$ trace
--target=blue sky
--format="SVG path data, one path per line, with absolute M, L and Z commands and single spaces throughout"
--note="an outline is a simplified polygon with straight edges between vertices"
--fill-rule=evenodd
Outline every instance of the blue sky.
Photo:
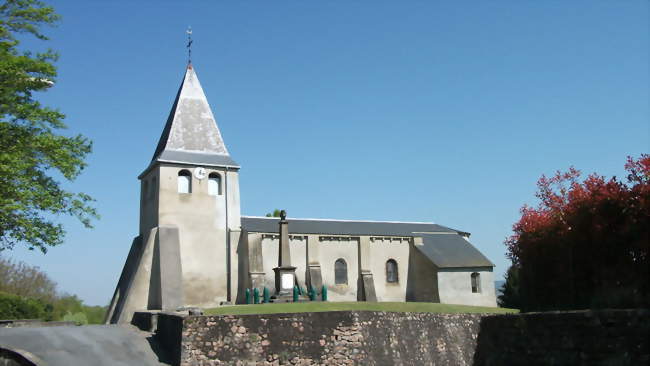
M 59 282 L 59 290 L 77 294 L 88 303 L 103 305 L 109 302 L 133 237 L 138 233 L 139 185 L 136 177 L 150 161 L 186 65 L 185 30 L 190 24 L 194 32 L 193 62 L 231 155 L 240 165 L 242 213 L 261 216 L 275 208 L 285 208 L 292 217 L 417 221 L 429 221 L 471 232 L 473 243 L 495 263 L 496 279 L 500 279 L 508 266 L 503 241 L 509 234 L 523 204 L 533 204 L 537 178 L 572 165 L 585 172 L 622 176 L 625 158 L 650 151 L 649 8 L 648 1 L 594 1 L 409 1 L 277 1 L 271 2 L 175 1 L 51 2 L 63 17 L 59 27 L 46 31 L 53 39 L 46 43 L 25 42 L 25 46 L 51 47 L 61 53 L 57 86 L 38 98 L 67 114 L 68 134 L 82 133 L 94 140 L 94 151 L 82 176 L 66 187 L 93 195 L 102 217 L 90 231 L 71 219 L 61 218 L 69 230 L 66 243 L 43 254 L 18 248 L 5 255 L 39 266 Z

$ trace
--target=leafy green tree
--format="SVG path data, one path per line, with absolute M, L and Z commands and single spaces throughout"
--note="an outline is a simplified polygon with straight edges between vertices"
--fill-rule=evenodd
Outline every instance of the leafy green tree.
M 52 316 L 53 320 L 60 320 L 64 318 L 67 313 L 77 314 L 76 313 L 84 312 L 84 308 L 83 301 L 75 295 L 63 294 L 54 301 L 52 305 L 53 305 Z
M 103 324 L 106 313 L 108 306 L 89 306 L 83 305 L 83 311 L 87 318 L 88 324 Z
M 19 48 L 21 38 L 32 36 L 40 40 L 48 40 L 41 31 L 41 27 L 54 25 L 60 19 L 52 7 L 36 0 L 6 0 L 0 7 L 0 145 L 2 149 L 0 156 L 0 251 L 13 248 L 16 244 L 23 243 L 31 249 L 38 249 L 46 253 L 48 247 L 62 244 L 65 233 L 63 226 L 52 219 L 57 216 L 68 215 L 76 217 L 87 227 L 91 227 L 91 220 L 98 217 L 96 211 L 90 204 L 93 200 L 89 195 L 64 190 L 54 175 L 59 175 L 69 181 L 74 180 L 86 166 L 84 159 L 91 151 L 91 142 L 81 135 L 70 137 L 59 134 L 66 127 L 63 122 L 64 114 L 57 110 L 43 105 L 36 100 L 34 94 L 48 89 L 55 83 L 57 72 L 53 63 L 57 58 L 57 53 L 51 50 L 35 53 Z
M 505 279 L 505 283 L 503 284 L 502 293 L 498 298 L 498 302 L 500 307 L 508 308 L 521 309 L 521 300 L 519 292 L 519 269 L 517 265 L 511 265 L 506 274 Z
M 3 292 L 29 298 L 37 299 L 49 303 L 53 302 L 57 297 L 56 288 L 56 283 L 44 272 L 37 267 L 29 265 L 23 262 L 17 262 L 0 256 L 0 292 Z
M 280 217 L 281 215 L 281 210 L 277 209 L 276 209 L 272 212 L 274 213 L 268 213 L 267 212 L 266 217 Z

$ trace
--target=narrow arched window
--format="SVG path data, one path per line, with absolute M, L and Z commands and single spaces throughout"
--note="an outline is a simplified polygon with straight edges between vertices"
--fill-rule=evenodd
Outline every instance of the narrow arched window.
M 208 183 L 208 194 L 214 196 L 220 195 L 221 193 L 221 177 L 219 174 L 215 173 L 211 173 L 209 174 Z
M 178 193 L 191 193 L 191 173 L 187 170 L 181 170 L 178 174 Z
M 471 274 L 471 283 L 472 293 L 479 293 L 481 292 L 480 281 L 480 274 L 476 272 L 475 272 Z
M 391 259 L 386 262 L 386 281 L 389 283 L 397 283 L 398 281 L 398 268 L 397 263 L 395 260 Z
M 347 264 L 345 260 L 340 258 L 335 261 L 335 284 L 339 285 L 340 284 L 347 284 Z

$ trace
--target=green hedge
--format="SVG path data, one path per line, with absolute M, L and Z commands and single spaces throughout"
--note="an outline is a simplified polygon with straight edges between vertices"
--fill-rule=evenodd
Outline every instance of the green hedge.
M 3 292 L 0 291 L 0 320 L 19 319 L 38 319 L 46 321 L 73 321 L 79 324 L 102 324 L 104 319 L 107 307 L 97 306 L 89 306 L 83 305 L 81 301 L 74 296 L 67 295 L 55 300 L 54 304 L 49 304 L 37 299 L 27 298 L 16 295 Z
M 0 292 L 0 319 L 47 319 L 51 317 L 51 307 L 41 301 L 33 299 L 20 297 L 16 295 Z

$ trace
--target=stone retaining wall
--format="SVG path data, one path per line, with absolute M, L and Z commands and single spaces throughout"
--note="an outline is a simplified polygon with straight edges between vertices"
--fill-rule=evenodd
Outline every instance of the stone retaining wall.
M 650 310 L 602 310 L 597 311 L 548 312 L 542 313 L 527 313 L 515 315 L 494 315 L 482 318 L 475 355 L 475 365 L 612 365 L 650 365 Z
M 627 365 L 646 364 L 650 361 L 648 341 L 650 314 L 649 310 L 604 310 L 573 312 L 496 315 L 369 312 L 336 312 L 225 316 L 182 316 L 171 314 L 157 314 L 157 337 L 167 350 L 171 350 L 173 363 L 186 366 L 242 365 L 484 365 L 524 364 L 529 365 Z
M 481 314 L 388 313 L 384 312 L 334 312 L 230 316 L 189 316 L 184 318 L 180 356 L 180 364 L 184 366 L 241 365 L 380 365 L 404 364 L 421 365 L 431 364 L 471 365 Z M 171 323 L 172 314 L 159 314 L 158 319 L 159 331 L 164 323 Z

